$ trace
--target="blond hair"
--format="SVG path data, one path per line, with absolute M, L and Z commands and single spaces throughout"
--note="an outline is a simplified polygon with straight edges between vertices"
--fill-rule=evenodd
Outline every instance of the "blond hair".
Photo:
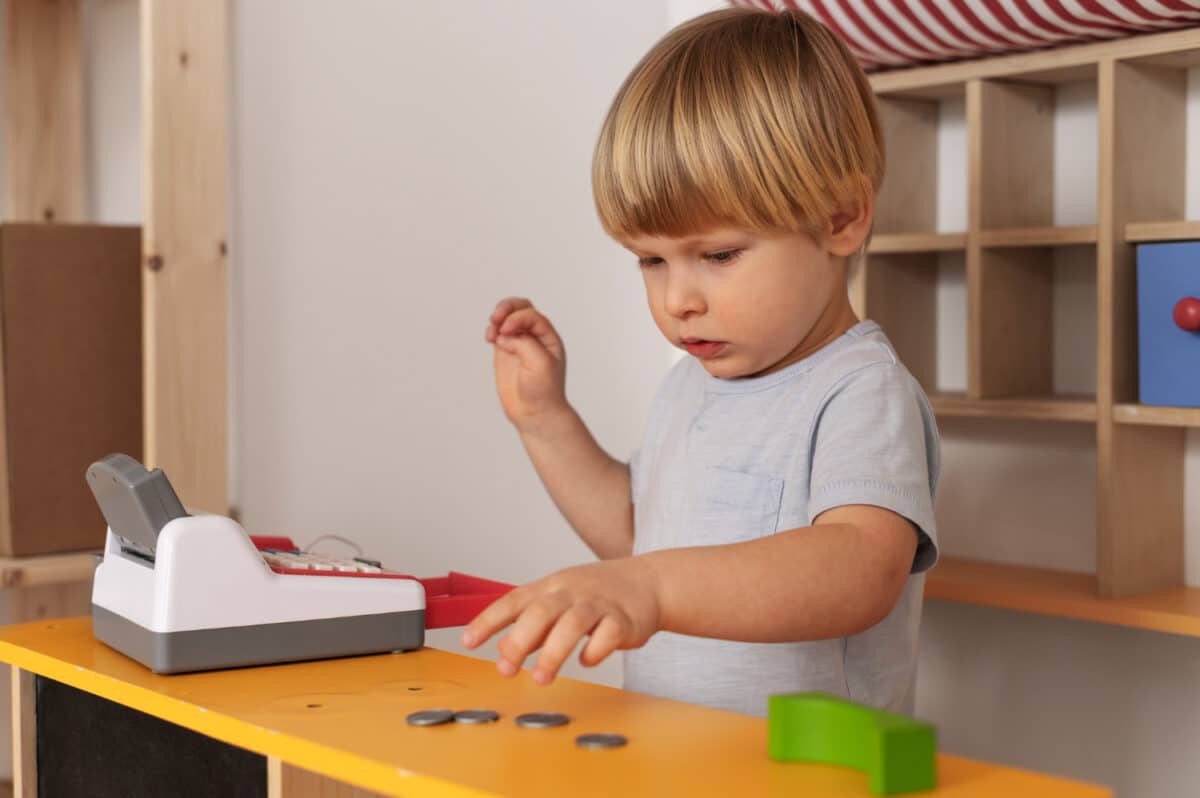
M 819 22 L 800 11 L 768 12 L 745 8 L 729 8 L 702 15 L 673 29 L 646 54 L 619 88 L 602 127 L 593 160 L 593 193 L 603 229 L 619 240 L 642 234 L 680 236 L 724 224 L 761 233 L 807 233 L 817 238 L 838 209 L 861 198 L 863 191 L 877 191 L 884 173 L 884 146 L 873 95 L 863 71 L 840 40 Z

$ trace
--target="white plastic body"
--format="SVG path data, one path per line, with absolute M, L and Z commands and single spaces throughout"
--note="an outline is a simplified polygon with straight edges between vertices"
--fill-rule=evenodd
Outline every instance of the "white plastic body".
M 413 579 L 369 578 L 352 576 L 279 574 L 272 571 L 241 526 L 230 518 L 217 515 L 198 515 L 170 520 L 159 533 L 154 564 L 122 551 L 119 539 L 108 529 L 104 556 L 95 573 L 92 602 L 150 631 L 162 633 L 291 622 L 399 612 L 426 609 L 423 584 Z

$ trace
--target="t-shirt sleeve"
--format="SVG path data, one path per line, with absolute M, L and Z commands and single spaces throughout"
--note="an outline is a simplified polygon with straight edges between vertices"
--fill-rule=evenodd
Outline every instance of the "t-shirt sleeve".
M 828 395 L 816 420 L 813 441 L 808 512 L 810 525 L 819 514 L 835 507 L 856 504 L 877 506 L 890 510 L 911 521 L 918 529 L 918 545 L 911 572 L 924 572 L 936 562 L 938 550 L 934 503 L 940 456 L 936 423 L 921 390 L 914 379 L 900 364 L 880 363 L 862 368 L 839 383 Z

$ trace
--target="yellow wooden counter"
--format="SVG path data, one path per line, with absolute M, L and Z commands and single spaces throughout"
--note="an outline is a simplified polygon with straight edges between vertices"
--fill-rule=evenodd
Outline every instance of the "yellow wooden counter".
M 161 677 L 92 638 L 90 618 L 25 623 L 0 628 L 0 660 L 14 665 L 15 730 L 14 770 L 36 766 L 28 749 L 33 673 L 268 757 L 269 795 L 365 795 L 345 785 L 408 798 L 446 798 L 462 796 L 665 796 L 688 795 L 755 796 L 868 796 L 866 776 L 841 768 L 769 761 L 766 720 L 649 697 L 567 678 L 540 688 L 526 674 L 510 680 L 500 676 L 491 662 L 436 650 Z M 1111 794 L 1103 788 L 943 755 L 938 760 L 940 788 L 925 795 L 937 798 L 1100 798 Z M 428 708 L 491 708 L 503 714 L 498 724 L 408 727 L 406 714 Z M 517 714 L 535 711 L 565 712 L 573 721 L 556 729 L 523 729 L 512 723 Z M 573 744 L 577 734 L 614 731 L 630 738 L 626 748 L 585 751 Z M 27 773 L 17 795 L 33 795 Z M 43 762 L 53 762 L 53 751 L 42 751 Z M 343 783 L 334 786 L 316 773 Z

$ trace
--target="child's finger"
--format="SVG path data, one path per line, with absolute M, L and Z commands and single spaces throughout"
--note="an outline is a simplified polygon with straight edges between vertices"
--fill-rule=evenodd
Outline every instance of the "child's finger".
M 500 324 L 511 312 L 532 306 L 532 303 L 527 298 L 521 297 L 508 297 L 499 301 L 495 307 L 490 317 L 490 321 L 495 324 Z
M 536 334 L 543 330 L 533 331 L 539 320 L 545 321 L 545 317 L 533 307 L 529 306 L 509 313 L 497 326 L 501 334 L 516 334 L 530 332 Z
M 560 617 L 551 630 L 543 645 L 532 674 L 534 681 L 540 684 L 548 684 L 553 681 L 561 667 L 576 645 L 600 620 L 600 613 L 595 610 L 587 610 L 576 604 Z
M 496 338 L 499 336 L 499 325 L 493 322 L 489 322 L 485 329 L 485 340 L 490 343 L 494 343 Z
M 509 633 L 497 646 L 501 656 L 498 666 L 501 673 L 507 676 L 514 675 L 528 656 L 540 647 L 551 629 L 566 609 L 567 605 L 564 598 L 551 595 L 543 595 L 524 607 Z
M 553 366 L 553 357 L 537 339 L 529 336 L 513 336 L 499 335 L 495 343 L 496 347 L 507 353 L 517 356 L 524 367 L 532 371 L 547 371 Z
M 591 633 L 589 640 L 580 653 L 580 663 L 588 667 L 595 666 L 620 647 L 623 637 L 622 629 L 619 623 L 610 616 L 605 616 Z
M 550 321 L 533 307 L 529 307 L 511 313 L 499 326 L 499 335 L 507 335 L 528 334 L 536 337 L 549 352 L 557 357 L 561 357 L 563 349 L 560 338 Z
M 519 615 L 523 595 L 519 588 L 506 594 L 489 605 L 468 624 L 461 637 L 462 644 L 469 649 L 474 649 L 488 640 L 498 631 L 509 625 Z
M 503 676 L 511 677 L 517 674 L 523 666 L 527 654 L 523 654 L 514 650 L 511 640 L 511 633 L 499 639 L 497 647 L 501 654 L 497 661 L 497 669 Z M 509 654 L 504 654 L 505 651 L 514 652 Z

